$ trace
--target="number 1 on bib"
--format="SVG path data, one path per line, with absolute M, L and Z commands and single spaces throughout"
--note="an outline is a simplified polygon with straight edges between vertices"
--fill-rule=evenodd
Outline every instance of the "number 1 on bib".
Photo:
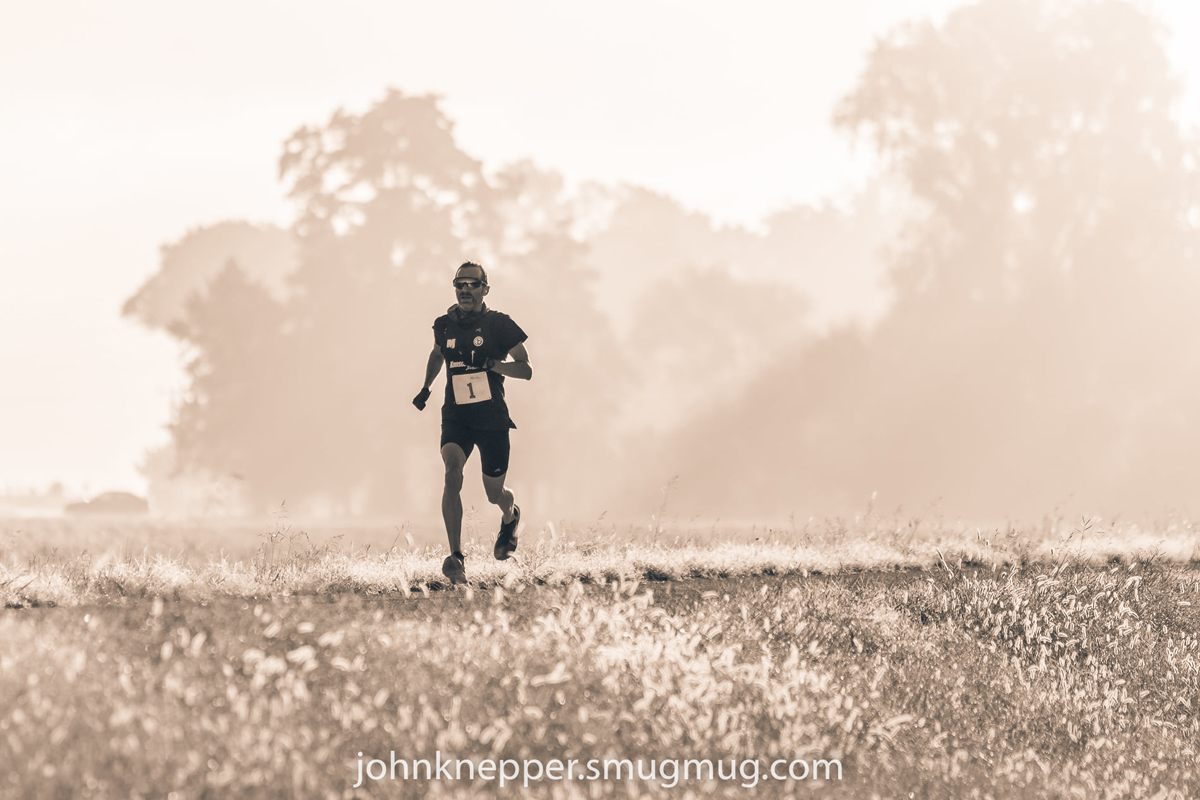
M 459 374 L 451 376 L 451 381 L 454 395 L 455 403 L 459 405 L 478 403 L 492 399 L 490 388 L 486 372 L 475 372 L 477 373 Z

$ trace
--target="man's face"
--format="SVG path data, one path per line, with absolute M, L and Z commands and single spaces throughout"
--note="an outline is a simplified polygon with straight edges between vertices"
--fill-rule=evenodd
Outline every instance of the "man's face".
M 460 309 L 465 312 L 474 312 L 482 309 L 484 296 L 489 288 L 483 284 L 481 271 L 477 268 L 467 267 L 459 270 L 454 279 L 455 295 Z

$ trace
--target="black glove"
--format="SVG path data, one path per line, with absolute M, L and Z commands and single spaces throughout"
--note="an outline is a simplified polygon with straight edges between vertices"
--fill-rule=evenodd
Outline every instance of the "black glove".
M 424 387 L 413 400 L 413 404 L 418 410 L 423 411 L 429 398 L 431 393 L 429 387 Z

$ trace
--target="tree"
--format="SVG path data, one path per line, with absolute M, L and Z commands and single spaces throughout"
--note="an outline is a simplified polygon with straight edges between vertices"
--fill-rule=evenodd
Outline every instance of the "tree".
M 1128 3 L 1117 1 L 1051 3 L 1038 0 L 987 0 L 951 13 L 941 29 L 926 23 L 904 25 L 877 44 L 858 88 L 840 105 L 834 121 L 848 132 L 865 132 L 928 210 L 895 272 L 898 288 L 910 296 L 921 293 L 952 297 L 954 301 L 1010 299 L 1024 290 L 1038 292 L 1047 282 L 1125 281 L 1130 260 L 1153 258 L 1158 270 L 1183 267 L 1179 214 L 1194 200 L 1193 151 L 1170 113 L 1179 92 L 1152 21 Z
M 425 485 L 412 457 L 418 422 L 403 410 L 431 342 L 429 313 L 448 291 L 441 283 L 449 264 L 466 254 L 487 253 L 498 225 L 490 214 L 491 192 L 477 163 L 456 147 L 451 125 L 432 96 L 411 97 L 394 90 L 360 116 L 337 110 L 325 126 L 300 128 L 286 141 L 279 171 L 300 211 L 287 239 L 297 250 L 288 270 L 273 269 L 274 250 L 245 246 L 248 235 L 260 230 L 243 223 L 227 223 L 189 235 L 181 244 L 164 250 L 163 268 L 125 308 L 149 324 L 164 325 L 188 347 L 190 387 L 171 430 L 179 469 L 242 477 L 259 509 L 316 500 L 339 512 L 396 508 Z M 230 262 L 215 279 L 208 254 L 232 236 L 249 262 Z M 182 315 L 178 295 L 192 294 Z M 273 280 L 250 279 L 268 272 Z
M 530 333 L 540 389 L 512 407 L 518 419 L 529 419 L 530 441 L 514 452 L 529 468 L 521 478 L 537 488 L 542 509 L 596 498 L 613 462 L 607 427 L 622 361 L 604 318 L 594 305 L 583 245 L 571 235 L 575 222 L 559 176 L 519 163 L 485 177 L 480 164 L 457 148 L 451 124 L 433 96 L 415 97 L 392 91 L 361 115 L 335 112 L 325 126 L 300 128 L 285 144 L 279 172 L 299 210 L 291 235 L 298 248 L 297 264 L 278 297 L 245 276 L 254 272 L 231 264 L 188 304 L 185 316 L 169 330 L 188 346 L 191 386 L 172 427 L 173 446 L 181 468 L 217 475 L 238 474 L 260 509 L 280 504 L 345 512 L 434 509 L 442 475 L 436 445 L 436 410 L 421 416 L 409 407 L 433 340 L 429 324 L 451 301 L 450 277 L 459 262 L 469 259 L 486 263 L 501 303 Z
M 292 279 L 288 315 L 297 397 L 292 401 L 307 441 L 311 480 L 297 488 L 304 494 L 324 492 L 343 510 L 394 509 L 430 487 L 411 452 L 421 424 L 412 415 L 401 414 L 431 343 L 429 308 L 437 308 L 447 293 L 446 270 L 466 255 L 487 258 L 497 225 L 491 211 L 491 193 L 478 162 L 462 152 L 454 141 L 452 125 L 433 96 L 411 96 L 392 90 L 360 116 L 337 111 L 323 128 L 301 127 L 285 144 L 279 171 L 300 211 L 293 229 L 301 248 L 301 261 Z
M 750 413 L 750 399 L 702 423 L 722 441 L 707 440 L 709 458 L 726 459 L 734 471 L 756 469 L 730 453 L 789 451 L 768 473 L 744 502 L 770 502 L 776 510 L 819 505 L 833 497 L 859 504 L 877 490 L 884 499 L 920 504 L 941 496 L 948 506 L 978 514 L 1039 513 L 1072 498 L 1088 508 L 1160 507 L 1197 499 L 1194 453 L 1200 443 L 1200 425 L 1189 411 L 1200 397 L 1200 349 L 1189 331 L 1199 293 L 1196 148 L 1171 115 L 1177 93 L 1155 24 L 1133 6 L 1113 0 L 1073 3 L 987 0 L 951 12 L 943 25 L 904 25 L 877 43 L 862 79 L 834 117 L 843 130 L 866 133 L 923 208 L 903 234 L 892 272 L 896 303 L 871 335 L 842 331 L 825 339 L 790 372 L 797 400 L 767 412 L 754 403 L 752 423 L 733 421 Z M 712 496 L 731 479 L 728 473 L 698 481 L 696 492 Z
M 257 225 L 242 221 L 224 221 L 214 225 L 200 226 L 189 231 L 178 241 L 161 247 L 160 268 L 123 306 L 122 313 L 153 329 L 167 330 L 172 324 L 181 321 L 188 301 L 193 295 L 206 293 L 209 284 L 231 261 L 246 273 L 245 277 L 266 289 L 275 300 L 283 300 L 286 294 L 288 276 L 295 270 L 298 257 L 297 244 L 289 232 L 272 225 Z
M 631 322 L 635 302 L 654 281 L 671 278 L 685 268 L 739 265 L 755 246 L 756 236 L 739 227 L 719 227 L 704 213 L 685 209 L 677 200 L 666 195 L 639 187 L 626 185 L 609 191 L 607 198 L 611 208 L 604 225 L 590 237 L 587 261 L 597 272 L 597 294 L 601 306 L 614 321 L 619 331 L 625 331 Z
M 518 399 L 510 403 L 519 430 L 514 433 L 513 476 L 517 489 L 532 488 L 531 504 L 547 515 L 579 517 L 612 510 L 622 499 L 613 495 L 621 474 L 620 445 L 612 430 L 616 411 L 634 376 L 608 316 L 600 308 L 595 290 L 597 275 L 588 262 L 589 247 L 572 233 L 580 215 L 560 176 L 522 161 L 498 171 L 493 183 L 504 231 L 496 257 L 495 303 L 513 316 L 527 333 L 536 382 L 527 390 L 517 383 Z
M 290 355 L 285 329 L 285 308 L 260 286 L 248 280 L 232 259 L 204 292 L 191 295 L 181 320 L 171 323 L 170 332 L 188 347 L 189 357 L 186 368 L 190 380 L 188 393 L 179 405 L 170 429 L 178 467 L 208 475 L 245 481 L 255 505 L 261 510 L 285 500 L 298 475 L 303 474 L 303 439 L 295 425 L 292 402 L 294 376 L 289 373 Z
M 238 316 L 245 310 L 233 297 L 264 292 L 271 306 L 286 301 L 288 278 L 297 266 L 298 244 L 290 232 L 273 225 L 259 225 L 237 220 L 196 227 L 177 240 L 160 248 L 160 267 L 123 306 L 122 313 L 150 328 L 170 333 L 186 347 L 192 390 L 190 396 L 181 400 L 172 432 L 186 436 L 191 419 L 202 413 L 199 406 L 209 402 L 222 403 L 222 398 L 207 398 L 207 391 L 218 388 L 211 378 L 197 373 L 206 355 L 211 355 L 213 363 L 221 366 L 221 378 L 244 383 L 254 370 L 244 374 L 223 369 L 224 355 L 206 354 L 207 342 L 195 337 L 228 335 L 255 321 Z M 212 452 L 202 453 L 185 445 L 186 460 L 180 458 L 180 448 L 174 440 L 146 454 L 139 468 L 147 478 L 152 504 L 157 510 L 171 515 L 245 510 L 248 485 L 239 476 L 238 468 Z M 206 305 L 220 307 L 228 302 L 241 309 L 224 319 L 205 310 Z M 268 485 L 255 485 L 260 490 L 253 500 L 258 507 L 271 500 Z M 209 299 L 210 286 L 220 284 L 219 299 Z M 201 318 L 188 319 L 189 308 Z M 225 274 L 232 269 L 240 275 Z

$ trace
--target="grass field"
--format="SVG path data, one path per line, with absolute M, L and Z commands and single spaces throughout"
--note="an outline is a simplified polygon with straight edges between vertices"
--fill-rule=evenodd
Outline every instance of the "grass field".
M 369 547 L 273 524 L 236 551 L 224 544 L 206 552 L 202 532 L 155 528 L 157 550 L 141 546 L 137 526 L 114 522 L 133 544 L 100 551 L 104 531 L 60 524 L 55 542 L 10 524 L 0 558 L 0 764 L 0 797 L 473 797 L 477 796 L 1184 797 L 1200 795 L 1197 638 L 1200 573 L 1192 564 L 1197 532 L 1187 519 L 1144 525 L 1059 521 L 1001 529 L 866 518 L 742 531 L 573 528 L 526 532 L 518 562 L 494 563 L 481 536 L 468 554 L 470 588 L 443 589 L 439 551 L 426 549 L 410 532 L 391 530 L 395 543 Z M 485 772 L 461 779 L 427 776 L 441 755 Z M 198 536 L 190 550 L 169 538 Z

